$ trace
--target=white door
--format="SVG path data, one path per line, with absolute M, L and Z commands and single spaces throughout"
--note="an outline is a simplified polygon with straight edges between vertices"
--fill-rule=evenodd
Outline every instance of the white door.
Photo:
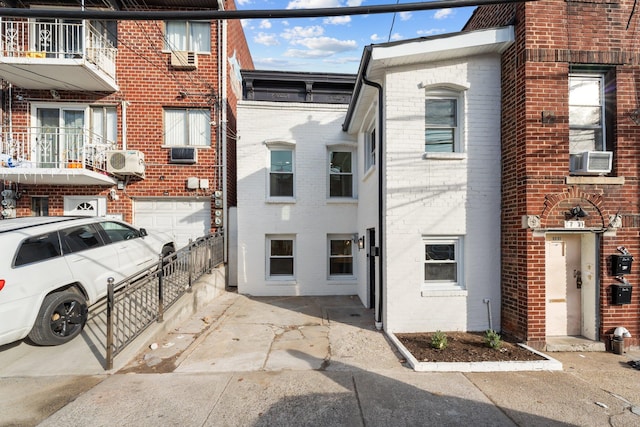
M 137 227 L 167 232 L 173 235 L 178 249 L 187 245 L 190 239 L 194 240 L 208 234 L 211 228 L 211 201 L 208 197 L 203 199 L 187 198 L 165 199 L 155 198 L 143 199 L 135 199 L 134 208 L 134 222 Z
M 546 336 L 578 336 L 582 334 L 582 318 L 581 273 L 581 236 L 577 234 L 568 234 L 564 235 L 548 235 L 546 243 L 546 282 L 545 286 L 546 300 Z

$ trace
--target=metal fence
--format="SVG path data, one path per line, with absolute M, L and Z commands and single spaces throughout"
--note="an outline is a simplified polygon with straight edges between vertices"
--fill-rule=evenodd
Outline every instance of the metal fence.
M 224 242 L 223 231 L 200 238 L 174 253 L 159 259 L 157 268 L 146 270 L 117 283 L 111 279 L 108 284 L 106 328 L 106 370 L 113 369 L 113 358 L 153 323 L 163 321 L 164 312 L 185 293 L 191 291 L 193 283 L 204 274 L 210 272 L 223 262 Z

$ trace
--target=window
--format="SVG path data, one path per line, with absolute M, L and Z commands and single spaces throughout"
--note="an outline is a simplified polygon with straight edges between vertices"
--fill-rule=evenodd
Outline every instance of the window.
M 330 152 L 329 171 L 329 197 L 353 197 L 353 182 L 352 153 L 348 151 L 335 151 Z
M 604 113 L 603 76 L 571 75 L 569 79 L 569 138 L 570 154 L 575 154 L 587 151 L 602 151 L 606 150 L 605 142 Z
M 275 236 L 267 238 L 268 249 L 268 269 L 267 276 L 273 278 L 294 278 L 294 242 L 293 238 Z
M 329 236 L 329 277 L 338 277 L 353 276 L 354 271 L 353 264 L 353 242 L 351 236 Z
M 117 112 L 115 107 L 99 106 L 90 106 L 90 119 L 91 141 L 92 144 L 104 144 L 110 146 L 116 143 L 117 139 Z
M 70 228 L 60 231 L 63 249 L 64 253 L 71 253 L 102 246 L 103 243 L 96 228 L 93 225 L 89 224 Z
M 209 21 L 165 21 L 166 35 L 166 44 L 165 48 L 168 50 L 181 51 L 191 51 L 203 53 L 208 53 L 211 51 L 210 44 L 211 43 L 210 32 L 211 25 Z
M 163 110 L 165 118 L 164 122 L 165 130 L 164 144 L 168 146 L 210 146 L 211 137 L 210 120 L 210 111 L 207 109 L 168 109 Z
M 369 170 L 373 166 L 375 165 L 376 138 L 376 133 L 375 128 L 369 132 L 365 134 L 365 142 L 364 157 L 365 171 Z
M 49 216 L 49 210 L 48 197 L 40 197 L 33 196 L 31 199 L 31 216 Z
M 431 90 L 426 93 L 425 104 L 425 152 L 435 152 L 439 153 L 448 152 L 457 152 L 461 151 L 461 147 L 459 133 L 459 116 L 460 104 L 459 93 L 447 90 Z
M 52 258 L 57 257 L 61 255 L 60 245 L 57 232 L 53 232 L 51 233 L 29 238 L 22 243 L 16 255 L 15 266 L 19 266 Z
M 461 286 L 462 282 L 461 273 L 461 239 L 457 238 L 440 238 L 436 239 L 426 239 L 424 242 L 424 284 Z
M 112 243 L 125 240 L 129 240 L 141 237 L 140 231 L 136 229 L 117 222 L 106 221 L 97 225 L 102 228 L 110 241 Z
M 294 162 L 293 150 L 283 149 L 270 149 L 270 155 L 269 178 L 269 197 L 293 197 L 294 193 L 294 169 L 293 160 Z

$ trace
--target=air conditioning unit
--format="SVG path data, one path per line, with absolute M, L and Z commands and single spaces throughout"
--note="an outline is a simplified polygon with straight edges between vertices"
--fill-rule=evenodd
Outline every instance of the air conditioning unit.
M 136 150 L 115 150 L 113 151 L 107 151 L 107 172 L 116 175 L 133 175 L 144 178 L 145 170 L 144 153 Z
M 195 164 L 197 161 L 197 149 L 193 147 L 172 147 L 170 150 L 170 163 Z
M 180 69 L 197 69 L 197 54 L 192 51 L 172 51 L 171 54 L 170 63 L 173 68 Z
M 602 151 L 588 151 L 583 153 L 573 154 L 570 157 L 570 162 L 571 172 L 575 174 L 604 175 L 611 172 L 612 166 L 612 152 Z

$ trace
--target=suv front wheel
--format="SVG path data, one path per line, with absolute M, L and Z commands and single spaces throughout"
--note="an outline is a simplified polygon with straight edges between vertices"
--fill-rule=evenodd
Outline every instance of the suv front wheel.
M 52 293 L 46 296 L 40 309 L 33 328 L 28 337 L 34 344 L 48 346 L 64 344 L 80 334 L 87 320 L 88 310 L 85 298 L 77 292 L 69 290 Z

